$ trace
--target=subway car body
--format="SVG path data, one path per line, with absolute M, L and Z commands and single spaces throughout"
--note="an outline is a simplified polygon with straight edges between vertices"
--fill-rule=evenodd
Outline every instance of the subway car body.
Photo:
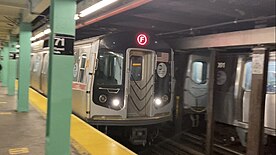
M 214 118 L 216 122 L 216 127 L 221 127 L 221 124 L 227 127 L 232 127 L 241 143 L 245 146 L 246 144 L 246 138 L 248 126 L 249 116 L 250 97 L 252 82 L 251 84 L 252 74 L 252 53 L 243 49 L 225 50 L 225 52 L 218 52 L 216 57 L 214 95 Z M 207 50 L 185 53 L 184 62 L 182 57 L 178 57 L 183 60 L 180 65 L 185 65 L 183 91 L 183 105 L 184 113 L 190 117 L 192 127 L 198 127 L 205 116 L 208 104 L 208 89 L 210 66 L 210 52 Z M 268 70 L 266 98 L 265 102 L 264 129 L 266 137 L 276 137 L 276 51 L 270 51 Z M 218 132 L 224 131 L 224 135 L 228 132 L 223 128 Z M 176 57 L 176 69 L 179 65 L 179 62 Z M 228 136 L 233 138 L 233 135 Z
M 152 35 L 144 33 L 138 33 L 126 32 L 124 33 L 118 33 L 81 40 L 75 42 L 74 53 L 75 62 L 74 62 L 72 87 L 73 93 L 72 108 L 74 113 L 91 124 L 91 125 L 108 127 L 109 126 L 116 126 L 123 127 L 130 136 L 129 139 L 135 144 L 145 144 L 148 139 L 152 139 L 158 133 L 156 126 L 160 123 L 172 120 L 173 97 L 174 83 L 174 65 L 173 50 L 163 41 Z M 48 48 L 44 48 L 33 49 L 32 57 L 31 74 L 31 86 L 47 96 L 47 77 L 49 53 Z

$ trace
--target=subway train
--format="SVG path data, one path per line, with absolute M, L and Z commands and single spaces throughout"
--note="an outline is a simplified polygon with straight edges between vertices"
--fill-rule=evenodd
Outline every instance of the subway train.
M 214 90 L 214 119 L 216 123 L 215 129 L 222 126 L 224 126 L 232 128 L 243 146 L 246 146 L 246 140 L 249 118 L 249 109 L 252 81 L 252 55 L 250 48 L 237 49 L 220 49 L 216 56 Z M 194 51 L 187 51 L 180 54 L 177 51 L 175 59 L 176 92 L 181 92 L 184 112 L 189 117 L 192 127 L 197 127 L 206 120 L 206 116 L 208 96 L 208 90 L 210 63 L 210 52 L 207 48 Z M 267 84 L 264 119 L 264 130 L 266 137 L 276 137 L 276 55 L 276 51 L 270 51 L 267 74 Z M 220 133 L 227 134 L 225 128 L 220 128 Z M 182 82 L 182 88 L 181 83 L 177 83 L 178 81 Z M 231 137 L 235 137 L 232 134 Z
M 73 113 L 97 127 L 106 127 L 115 126 L 122 127 L 127 131 L 123 133 L 120 127 L 119 132 L 126 134 L 133 144 L 144 144 L 154 138 L 158 132 L 157 128 L 159 124 L 173 119 L 173 115 L 176 110 L 174 103 L 174 96 L 179 95 L 183 104 L 183 111 L 184 117 L 188 116 L 189 122 L 185 118 L 182 126 L 195 128 L 202 125 L 206 127 L 206 115 L 208 96 L 208 89 L 210 65 L 210 49 L 204 49 L 181 51 L 174 53 L 168 44 L 152 35 L 143 33 L 134 33 L 128 32 L 111 34 L 78 41 L 75 42 L 73 77 L 74 78 L 72 86 L 73 92 Z M 222 126 L 224 132 L 230 128 L 236 133 L 230 132 L 225 132 L 223 137 L 236 137 L 245 147 L 248 124 L 249 108 L 251 89 L 252 57 L 251 48 L 220 49 L 217 53 L 216 60 L 214 94 L 214 117 L 217 128 Z M 270 51 L 268 71 L 264 127 L 265 137 L 276 137 L 276 126 L 275 121 L 276 113 L 276 51 Z M 31 86 L 38 91 L 46 95 L 47 91 L 48 49 L 45 42 L 41 42 L 41 47 L 34 47 L 32 52 L 31 75 Z M 176 87 L 175 84 L 174 75 L 176 80 Z
M 118 126 L 122 128 L 118 131 L 128 135 L 130 140 L 133 144 L 144 145 L 158 134 L 158 124 L 172 120 L 173 97 L 174 83 L 174 52 L 166 42 L 149 33 L 120 32 L 77 41 L 74 44 L 74 61 L 72 91 L 72 107 L 73 113 L 85 120 L 96 127 L 103 128 L 104 132 L 108 132 L 107 127 L 112 126 Z M 31 86 L 38 91 L 47 95 L 47 79 L 49 52 L 47 45 L 47 41 L 40 41 L 32 48 L 31 61 Z

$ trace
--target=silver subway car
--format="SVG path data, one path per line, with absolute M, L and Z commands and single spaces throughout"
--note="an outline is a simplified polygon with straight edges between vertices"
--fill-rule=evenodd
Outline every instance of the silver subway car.
M 135 144 L 145 144 L 147 140 L 155 136 L 150 134 L 158 133 L 156 128 L 154 127 L 154 131 L 149 131 L 153 126 L 166 121 L 172 120 L 173 96 L 174 85 L 173 76 L 173 51 L 165 42 L 152 35 L 140 33 L 125 32 L 127 33 L 117 33 L 88 39 L 75 41 L 74 54 L 75 59 L 73 71 L 73 82 L 72 86 L 73 92 L 73 96 L 72 105 L 74 113 L 91 124 L 98 126 L 117 126 L 124 127 L 130 135 L 130 140 Z M 42 50 L 34 55 L 32 59 L 33 64 L 32 73 L 32 86 L 36 89 L 46 94 L 48 90 L 43 87 L 47 81 L 43 80 L 47 75 L 48 61 L 48 54 Z
M 236 128 L 239 138 L 244 146 L 246 143 L 246 136 L 248 125 L 249 110 L 250 102 L 252 70 L 252 58 L 251 53 L 241 50 L 230 50 L 223 52 L 218 52 L 216 60 L 216 70 L 214 92 L 214 109 L 215 121 L 222 124 L 229 125 Z M 192 126 L 198 125 L 199 117 L 200 114 L 205 115 L 207 105 L 208 87 L 209 62 L 210 60 L 208 51 L 193 52 L 187 56 L 187 68 L 184 85 L 183 99 L 184 103 L 183 108 L 191 114 Z M 268 70 L 267 87 L 265 106 L 264 127 L 266 136 L 270 136 L 275 137 L 276 135 L 276 84 L 276 51 L 271 51 L 270 53 Z

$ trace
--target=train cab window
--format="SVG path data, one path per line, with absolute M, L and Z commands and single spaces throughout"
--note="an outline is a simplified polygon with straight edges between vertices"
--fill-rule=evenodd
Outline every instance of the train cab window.
M 95 83 L 98 85 L 122 85 L 122 80 L 123 74 L 122 76 L 123 69 L 122 64 L 123 66 L 123 55 L 122 53 L 118 53 L 105 49 L 101 49 L 98 56 L 98 67 L 96 71 Z
M 84 83 L 82 82 L 86 82 L 84 80 L 84 76 L 86 67 L 86 63 L 87 55 L 86 54 L 82 54 L 80 60 L 79 75 L 79 80 L 77 81 Z
M 207 79 L 207 63 L 202 61 L 196 61 L 192 63 L 192 80 L 196 83 L 200 84 L 204 84 L 208 81 L 206 81 Z
M 131 56 L 131 64 L 130 68 L 131 74 L 131 81 L 141 81 L 142 79 L 142 62 L 143 58 L 140 56 Z
M 276 93 L 276 61 L 269 61 L 268 65 L 267 82 L 267 92 L 270 93 Z M 252 73 L 252 61 L 248 61 L 245 65 L 245 69 L 244 78 L 243 87 L 246 91 L 250 91 L 251 89 Z

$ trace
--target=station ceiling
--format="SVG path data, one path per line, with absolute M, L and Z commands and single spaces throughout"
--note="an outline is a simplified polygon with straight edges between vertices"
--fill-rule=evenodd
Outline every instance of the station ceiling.
M 216 33 L 247 29 L 251 29 L 260 27 L 275 26 L 275 0 L 151 0 L 136 8 L 129 10 L 79 29 L 77 29 L 77 38 L 85 38 L 90 36 L 88 35 L 95 35 L 108 32 L 128 30 L 151 31 L 164 37 L 182 37 Z M 139 0 L 142 1 L 146 0 Z
M 97 12 L 96 13 L 80 19 L 76 21 L 76 39 L 82 39 L 108 33 L 128 30 L 149 31 L 159 35 L 165 38 L 172 38 L 194 36 L 249 29 L 273 26 L 275 26 L 275 0 L 119 0 L 116 3 Z M 47 24 L 49 15 L 49 8 L 50 0 L 0 0 L 0 40 L 3 42 L 9 40 L 9 36 L 18 34 L 18 25 L 20 18 L 24 21 L 28 22 L 32 22 L 34 31 L 44 24 Z M 100 0 L 78 0 L 78 11 Z M 37 16 L 36 12 L 46 16 Z M 30 11 L 35 12 L 33 15 Z
M 6 0 L 0 0 L 0 42 L 3 41 L 9 40 L 9 35 L 13 33 L 14 29 L 16 29 L 18 24 L 21 11 L 22 10 L 27 9 L 26 2 L 21 0 L 12 0 L 14 1 Z
M 35 18 L 36 19 L 39 14 L 49 7 L 50 1 L 51 0 L 0 0 L 0 48 L 4 43 L 9 41 L 11 37 L 17 37 L 19 33 L 19 25 L 20 21 L 28 22 L 32 22 Z

